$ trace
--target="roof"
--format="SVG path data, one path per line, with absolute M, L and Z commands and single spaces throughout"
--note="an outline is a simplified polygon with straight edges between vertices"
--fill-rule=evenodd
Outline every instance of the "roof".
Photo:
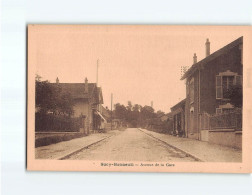
M 199 67 L 203 66 L 209 62 L 220 56 L 224 54 L 229 50 L 243 43 L 243 37 L 240 37 L 222 48 L 213 53 L 197 63 L 192 65 L 189 70 L 188 69 L 182 77 L 181 80 L 183 80 L 188 77 L 192 75 Z
M 160 118 L 162 122 L 163 121 L 167 121 L 167 119 L 169 119 L 173 117 L 172 113 L 170 112 L 164 115 Z
M 101 112 L 102 114 L 107 120 L 111 118 L 111 114 L 107 109 L 102 106 L 101 107 Z
M 97 96 L 97 94 L 101 93 L 101 89 L 100 87 L 98 88 L 96 87 L 96 83 L 88 83 L 88 92 L 85 92 L 85 83 L 49 83 L 54 86 L 59 86 L 61 90 L 61 93 L 70 93 L 73 99 L 85 99 L 92 98 L 95 94 L 96 96 L 96 101 L 99 100 Z M 94 93 L 97 92 L 99 93 Z M 103 103 L 103 98 L 102 101 Z
M 172 111 L 174 111 L 174 110 L 183 106 L 185 106 L 186 100 L 186 98 L 182 100 L 178 103 L 172 107 L 171 108 Z

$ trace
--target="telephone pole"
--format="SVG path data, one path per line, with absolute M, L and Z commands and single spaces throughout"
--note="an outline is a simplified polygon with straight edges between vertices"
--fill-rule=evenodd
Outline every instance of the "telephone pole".
M 98 75 L 99 63 L 99 59 L 97 59 L 97 67 L 96 78 L 96 82 L 98 88 Z

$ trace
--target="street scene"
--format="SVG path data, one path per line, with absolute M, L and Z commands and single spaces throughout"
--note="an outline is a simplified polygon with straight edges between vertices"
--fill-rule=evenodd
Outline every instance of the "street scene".
M 89 28 L 81 27 L 72 33 L 62 27 L 60 34 L 50 33 L 50 29 L 43 29 L 36 34 L 39 39 L 36 46 L 39 55 L 35 80 L 35 159 L 99 161 L 131 161 L 154 162 L 242 162 L 242 110 L 243 90 L 242 86 L 243 66 L 243 37 L 239 35 L 222 37 L 218 36 L 204 37 L 194 32 L 196 36 L 185 36 L 172 34 L 164 28 L 158 34 L 154 31 L 142 31 L 141 27 L 132 29 L 123 26 L 124 32 L 115 27 L 94 27 L 94 33 L 90 33 Z M 55 46 L 48 49 L 45 43 Z
M 175 149 L 164 143 L 151 137 L 135 128 L 129 128 L 120 133 L 86 149 L 80 152 L 69 157 L 68 159 L 75 160 L 94 160 L 117 161 L 150 161 L 154 162 L 158 159 L 160 161 L 168 162 L 173 161 L 195 161 L 197 160 L 180 151 Z

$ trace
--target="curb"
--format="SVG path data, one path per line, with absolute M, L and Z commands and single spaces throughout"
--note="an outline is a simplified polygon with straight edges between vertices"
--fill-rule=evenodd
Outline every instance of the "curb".
M 185 151 L 181 149 L 176 147 L 176 146 L 169 144 L 166 142 L 156 137 L 151 134 L 149 134 L 138 128 L 137 128 L 138 130 L 151 137 L 165 144 L 166 145 L 167 145 L 172 148 L 176 150 L 178 150 L 183 153 L 184 153 L 190 157 L 196 160 L 196 161 L 203 162 L 204 162 L 203 160 Z
M 70 153 L 66 155 L 65 155 L 62 157 L 57 158 L 57 160 L 65 160 L 69 158 L 71 156 L 80 152 L 85 149 L 87 149 L 87 148 L 100 142 L 113 136 L 115 135 L 111 135 L 111 136 L 106 137 L 99 140 L 88 145 L 76 150 L 76 151 Z

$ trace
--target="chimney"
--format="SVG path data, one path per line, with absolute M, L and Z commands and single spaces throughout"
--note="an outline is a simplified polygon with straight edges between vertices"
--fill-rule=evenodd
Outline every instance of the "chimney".
M 56 82 L 58 85 L 59 81 L 58 76 L 56 79 Z
M 208 37 L 205 44 L 206 46 L 206 56 L 207 58 L 210 54 L 210 43 Z
M 197 58 L 196 53 L 194 53 L 193 60 L 193 64 L 196 64 L 197 62 Z
M 89 79 L 85 78 L 85 93 L 88 93 L 88 80 Z

